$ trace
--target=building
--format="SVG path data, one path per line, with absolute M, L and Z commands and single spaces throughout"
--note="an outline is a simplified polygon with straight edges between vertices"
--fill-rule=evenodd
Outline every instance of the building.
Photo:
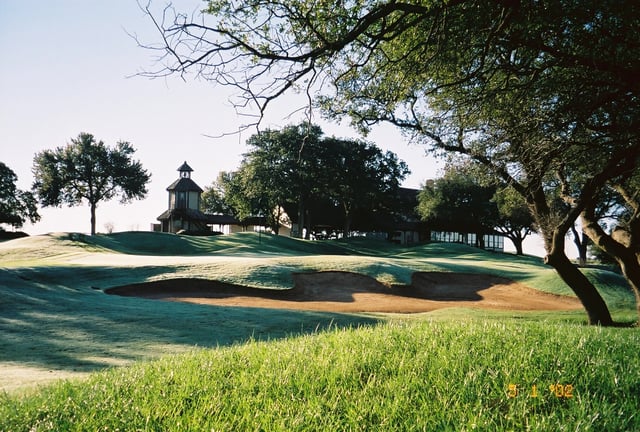
M 390 235 L 390 241 L 403 245 L 410 245 L 429 241 L 430 237 L 430 227 L 426 222 L 422 221 L 416 210 L 418 203 L 419 190 L 415 189 L 400 187 L 397 192 L 398 196 L 396 201 L 397 205 L 393 228 L 394 228 Z
M 176 233 L 184 230 L 190 232 L 207 231 L 211 230 L 207 223 L 208 221 L 207 215 L 200 211 L 202 189 L 191 179 L 191 174 L 194 170 L 185 162 L 178 168 L 179 174 L 179 178 L 167 187 L 168 195 L 168 209 L 156 218 L 160 223 L 160 232 Z
M 399 188 L 392 209 L 385 211 L 358 213 L 354 216 L 351 234 L 384 238 L 402 245 L 409 245 L 431 241 L 459 243 L 478 246 L 495 251 L 504 251 L 504 236 L 497 233 L 485 234 L 480 242 L 475 233 L 470 232 L 462 227 L 435 227 L 422 220 L 417 213 L 419 189 Z M 179 178 L 167 187 L 168 195 L 168 209 L 156 218 L 160 223 L 154 225 L 153 230 L 170 233 L 209 234 L 215 233 L 226 234 L 242 231 L 264 231 L 264 218 L 255 217 L 240 221 L 230 215 L 216 214 L 206 214 L 201 211 L 201 195 L 203 191 L 191 178 L 192 168 L 185 162 L 178 168 Z M 305 219 L 307 224 L 302 229 L 310 233 L 310 238 L 320 239 L 329 238 L 339 238 L 343 236 L 344 217 L 338 207 L 331 203 L 318 201 L 307 204 Z M 281 209 L 282 219 L 281 226 L 293 236 L 299 229 L 295 204 Z
M 349 227 L 350 231 L 345 234 L 345 216 L 343 208 L 332 200 L 309 200 L 305 205 L 304 226 L 300 227 L 298 209 L 295 203 L 285 204 L 283 211 L 290 223 L 287 227 L 295 237 L 301 232 L 312 239 L 335 239 L 347 236 L 361 236 L 388 240 L 403 245 L 408 245 L 429 241 L 429 231 L 427 223 L 421 221 L 416 212 L 418 189 L 398 188 L 395 196 L 389 197 L 385 203 L 374 209 L 357 209 L 352 213 Z
M 168 209 L 156 218 L 160 224 L 152 224 L 152 230 L 169 233 L 205 234 L 226 234 L 240 231 L 255 230 L 262 228 L 257 225 L 260 221 L 256 218 L 250 218 L 245 221 L 241 222 L 232 216 L 219 214 L 206 214 L 201 211 L 201 195 L 203 191 L 191 178 L 192 169 L 185 161 L 177 170 L 179 174 L 179 178 L 167 187 L 168 195 Z

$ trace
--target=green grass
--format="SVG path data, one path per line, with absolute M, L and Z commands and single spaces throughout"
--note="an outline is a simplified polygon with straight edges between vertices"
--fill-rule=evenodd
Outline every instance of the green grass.
M 585 326 L 585 312 L 522 312 L 450 309 L 415 315 L 347 314 L 192 305 L 104 295 L 105 288 L 167 278 L 207 278 L 262 288 L 289 288 L 292 272 L 337 270 L 361 273 L 391 284 L 407 284 L 415 271 L 486 273 L 510 278 L 542 291 L 571 295 L 567 286 L 538 258 L 491 253 L 460 245 L 430 244 L 408 248 L 368 239 L 316 242 L 250 233 L 213 237 L 185 237 L 155 233 L 135 232 L 93 236 L 62 233 L 0 242 L 0 387 L 10 392 L 0 396 L 0 430 L 447 430 L 640 430 L 640 424 L 630 408 L 639 407 L 638 331 L 632 328 L 599 329 Z M 621 276 L 605 270 L 585 269 L 585 274 L 595 282 L 618 322 L 631 323 L 637 319 L 634 298 Z M 571 400 L 550 395 L 547 386 L 557 383 L 574 385 L 575 393 Z M 520 384 L 524 393 L 514 399 L 507 396 L 508 384 Z M 526 398 L 524 389 L 536 384 L 542 397 Z M 52 381 L 53 386 L 34 387 Z M 59 376 L 73 379 L 60 383 Z
M 490 430 L 571 430 L 592 431 L 639 430 L 640 420 L 637 410 L 640 403 L 639 333 L 633 329 L 603 329 L 575 325 L 469 319 L 459 322 L 432 320 L 390 322 L 379 326 L 354 329 L 335 329 L 327 332 L 269 342 L 252 342 L 227 348 L 203 350 L 97 374 L 82 382 L 64 382 L 25 398 L 0 398 L 0 429 L 7 431 L 100 430 L 257 430 L 281 431 L 298 430 Z M 518 392 L 510 397 L 509 385 L 517 385 Z M 530 396 L 535 384 L 538 397 Z M 551 392 L 548 386 L 562 384 Z
M 239 255 L 257 253 L 265 254 L 274 253 L 279 255 L 286 254 L 290 255 L 301 254 L 340 254 L 345 253 L 344 249 L 334 242 L 314 243 L 286 236 L 260 235 L 254 232 L 238 233 L 233 235 L 209 237 L 203 236 L 180 236 L 164 233 L 138 232 L 125 232 L 108 235 L 82 236 L 81 242 L 128 254 L 141 255 L 204 255 L 208 254 Z

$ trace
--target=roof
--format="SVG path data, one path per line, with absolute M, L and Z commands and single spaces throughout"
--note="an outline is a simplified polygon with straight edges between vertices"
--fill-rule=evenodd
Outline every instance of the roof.
M 170 219 L 172 217 L 180 218 L 195 221 L 207 221 L 207 215 L 197 210 L 188 208 L 178 208 L 164 211 L 161 215 L 157 217 L 157 220 L 161 221 Z
M 218 214 L 206 214 L 198 210 L 187 208 L 178 208 L 164 211 L 161 215 L 156 218 L 160 221 L 167 220 L 171 218 L 179 218 L 187 220 L 203 222 L 207 224 L 224 225 L 255 225 L 261 222 L 255 218 L 249 218 L 243 222 L 239 221 L 234 217 L 230 215 Z
M 180 178 L 175 181 L 169 186 L 167 187 L 166 191 L 180 191 L 189 192 L 193 191 L 201 193 L 203 191 L 192 179 L 188 178 Z
M 176 170 L 183 172 L 182 171 L 194 172 L 193 171 L 193 169 L 188 165 L 186 161 Z
M 417 199 L 417 197 L 420 193 L 420 189 L 408 188 L 402 187 L 398 187 L 397 195 L 402 199 L 409 200 Z
M 206 214 L 207 223 L 221 225 L 238 225 L 241 223 L 237 219 L 232 216 L 228 215 L 218 214 Z

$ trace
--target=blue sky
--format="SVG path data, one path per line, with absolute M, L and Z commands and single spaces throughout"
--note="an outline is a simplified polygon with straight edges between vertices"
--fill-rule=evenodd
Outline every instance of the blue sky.
M 33 180 L 31 169 L 34 155 L 43 150 L 65 145 L 81 132 L 87 132 L 111 146 L 120 140 L 129 141 L 137 151 L 135 156 L 152 175 L 147 199 L 122 206 L 116 199 L 98 206 L 96 229 L 105 233 L 105 223 L 113 224 L 116 231 L 146 230 L 167 207 L 167 188 L 177 177 L 177 168 L 186 160 L 194 170 L 193 179 L 203 188 L 211 184 L 219 172 L 236 169 L 246 149 L 244 143 L 252 131 L 215 139 L 207 137 L 235 131 L 247 120 L 238 116 L 228 101 L 229 90 L 192 77 L 151 79 L 135 76 L 139 72 L 153 68 L 156 54 L 139 47 L 131 34 L 147 44 L 157 43 L 160 37 L 152 22 L 141 10 L 135 0 L 90 1 L 86 0 L 52 0 L 36 4 L 22 0 L 0 0 L 0 51 L 4 59 L 0 65 L 0 159 L 18 175 L 18 188 L 29 189 Z M 383 149 L 394 151 L 409 165 L 412 172 L 403 186 L 417 188 L 427 179 L 438 177 L 441 164 L 426 154 L 423 147 L 407 143 L 398 131 L 390 126 L 380 126 L 367 137 Z M 89 207 L 41 208 L 42 221 L 22 228 L 31 235 L 51 232 L 89 232 Z M 300 121 L 301 117 L 289 117 L 293 109 L 305 103 L 293 96 L 271 107 L 263 126 L 277 128 Z M 317 120 L 327 135 L 358 137 L 357 133 L 350 128 Z M 177 10 L 196 13 L 204 3 L 196 0 L 180 0 L 172 2 Z M 153 1 L 152 8 L 160 11 L 167 2 Z M 539 240 L 531 243 L 530 252 L 539 249 Z
M 97 231 L 104 231 L 104 223 L 113 223 L 117 231 L 146 230 L 167 205 L 166 187 L 177 178 L 176 168 L 186 160 L 194 170 L 193 178 L 202 187 L 209 185 L 221 170 L 235 170 L 245 149 L 244 142 L 252 132 L 216 139 L 206 137 L 237 130 L 246 120 L 239 117 L 228 101 L 228 90 L 187 76 L 186 82 L 178 78 L 153 80 L 133 75 L 153 66 L 155 53 L 138 47 L 136 41 L 127 33 L 134 34 L 145 43 L 157 43 L 159 36 L 152 23 L 139 8 L 135 0 L 90 1 L 84 0 L 55 0 L 35 3 L 22 0 L 0 0 L 0 49 L 3 59 L 0 69 L 0 159 L 19 175 L 18 187 L 29 190 L 33 181 L 31 168 L 34 155 L 40 151 L 65 145 L 81 132 L 89 132 L 110 146 L 120 140 L 129 141 L 137 151 L 135 156 L 152 175 L 147 199 L 123 206 L 116 201 L 102 204 L 97 213 Z M 392 150 L 408 163 L 413 173 L 404 184 L 408 187 L 419 187 L 423 181 L 436 176 L 437 164 L 425 155 L 424 148 L 409 144 L 391 127 L 380 127 L 368 138 L 384 149 Z M 88 232 L 89 228 L 89 210 L 85 206 L 73 208 L 49 208 L 41 210 L 42 222 L 24 227 L 31 234 L 64 231 Z M 264 125 L 277 128 L 300 120 L 288 118 L 293 98 L 271 109 Z M 357 137 L 356 133 L 349 128 L 318 121 L 328 135 Z M 177 9 L 189 12 L 197 11 L 203 2 L 191 0 L 173 2 Z M 156 1 L 151 5 L 158 10 L 165 6 L 165 2 Z

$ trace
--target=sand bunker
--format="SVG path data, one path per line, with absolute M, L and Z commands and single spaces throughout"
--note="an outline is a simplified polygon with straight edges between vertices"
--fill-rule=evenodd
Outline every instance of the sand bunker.
M 449 307 L 464 307 L 509 310 L 564 310 L 582 308 L 580 302 L 575 298 L 544 293 L 507 279 L 489 275 L 431 272 L 414 273 L 411 284 L 407 286 L 387 286 L 368 276 L 346 272 L 327 271 L 323 272 L 293 274 L 294 288 L 281 290 L 260 289 L 201 279 L 171 279 L 118 287 L 105 290 L 108 294 L 201 304 L 340 312 L 376 312 L 405 313 L 426 312 Z

